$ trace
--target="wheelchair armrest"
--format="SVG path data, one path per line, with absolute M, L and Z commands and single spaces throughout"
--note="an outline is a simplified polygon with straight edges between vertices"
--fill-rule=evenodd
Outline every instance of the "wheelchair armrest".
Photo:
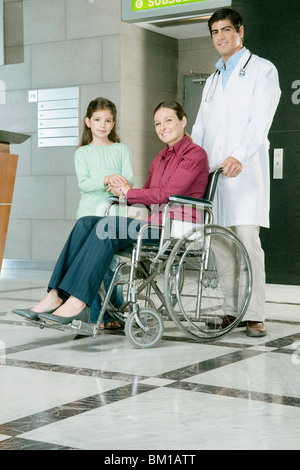
M 148 213 L 152 212 L 151 211 L 151 207 L 150 206 L 146 206 L 142 204 L 132 204 L 134 205 L 128 204 L 127 198 L 121 199 L 115 196 L 111 196 L 110 198 L 109 196 L 109 204 L 106 208 L 105 212 L 105 216 L 108 216 L 111 208 L 112 206 L 117 204 L 118 205 L 129 207 L 139 207 L 147 209 Z
M 126 198 L 122 199 L 118 199 L 120 198 L 116 196 L 110 196 L 109 199 L 110 204 L 129 205 L 127 204 L 127 200 Z
M 169 201 L 181 204 L 189 204 L 206 208 L 212 208 L 213 204 L 208 200 L 204 199 L 200 199 L 187 196 L 177 195 L 174 195 L 170 196 Z
M 105 216 L 108 216 L 111 208 L 112 206 L 117 204 L 118 205 L 127 206 L 127 199 L 122 199 L 121 201 L 118 197 L 114 196 L 110 196 L 112 197 L 109 197 L 109 203 L 107 207 L 106 208 L 105 212 Z
M 169 199 L 169 205 L 173 203 L 176 203 L 183 206 L 188 205 L 193 206 L 199 209 L 204 211 L 205 215 L 205 223 L 213 223 L 213 215 L 212 208 L 213 210 L 213 205 L 212 201 L 205 199 L 201 199 L 188 196 L 176 195 L 172 195 Z

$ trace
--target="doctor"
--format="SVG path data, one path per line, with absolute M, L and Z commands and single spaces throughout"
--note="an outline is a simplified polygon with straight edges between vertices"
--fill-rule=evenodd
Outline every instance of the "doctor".
M 269 227 L 269 175 L 268 134 L 281 94 L 279 86 L 277 70 L 272 63 L 253 54 L 243 46 L 244 29 L 242 19 L 239 13 L 227 8 L 215 11 L 208 23 L 214 46 L 221 56 L 216 65 L 217 71 L 208 79 L 203 91 L 202 102 L 192 132 L 193 141 L 203 147 L 207 152 L 211 171 L 222 165 L 225 169 L 219 180 L 214 207 L 216 223 L 232 229 L 244 244 L 249 254 L 253 271 L 253 289 L 250 303 L 244 319 L 247 321 L 246 332 L 248 336 L 266 336 L 266 329 L 264 324 L 265 284 L 264 253 L 261 246 L 259 234 L 260 227 Z M 223 320 L 224 326 L 234 319 L 228 316 Z

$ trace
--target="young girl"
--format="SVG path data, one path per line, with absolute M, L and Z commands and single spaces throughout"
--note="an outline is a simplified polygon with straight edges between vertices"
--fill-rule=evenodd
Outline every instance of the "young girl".
M 89 215 L 103 216 L 111 193 L 107 191 L 108 185 L 111 187 L 119 187 L 127 182 L 133 184 L 132 156 L 130 151 L 127 146 L 121 143 L 116 131 L 116 117 L 117 113 L 115 105 L 110 101 L 101 97 L 94 100 L 89 104 L 84 121 L 84 127 L 81 141 L 75 155 L 75 165 L 81 197 L 77 214 L 77 218 Z
M 75 155 L 75 165 L 81 197 L 77 214 L 78 219 L 85 216 L 104 216 L 105 210 L 109 202 L 109 198 L 112 194 L 108 187 L 116 189 L 125 184 L 133 184 L 132 155 L 127 146 L 121 143 L 116 130 L 116 122 L 117 112 L 116 107 L 110 100 L 100 97 L 90 101 L 84 120 L 84 127 L 80 143 Z M 116 286 L 111 297 L 112 302 L 117 308 L 124 303 L 122 286 Z M 91 322 L 96 323 L 101 305 L 100 298 L 98 294 L 91 307 Z M 104 280 L 105 287 L 108 288 L 113 274 L 113 270 L 119 262 L 119 258 L 115 255 Z M 105 315 L 104 320 L 106 328 L 116 328 L 120 327 L 119 323 Z M 100 326 L 104 329 L 104 323 Z

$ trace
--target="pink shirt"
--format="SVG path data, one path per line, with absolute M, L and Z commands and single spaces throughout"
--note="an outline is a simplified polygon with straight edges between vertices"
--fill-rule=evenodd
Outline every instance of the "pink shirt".
M 209 168 L 207 154 L 203 148 L 193 143 L 188 136 L 184 136 L 181 140 L 171 147 L 166 146 L 157 156 L 151 164 L 146 183 L 142 189 L 130 189 L 127 193 L 127 199 L 129 204 L 162 205 L 168 202 L 171 195 L 181 195 L 199 198 L 203 197 L 208 182 Z M 190 210 L 189 220 L 194 218 Z M 176 217 L 181 219 L 180 212 L 180 210 Z M 161 213 L 162 206 L 158 209 Z

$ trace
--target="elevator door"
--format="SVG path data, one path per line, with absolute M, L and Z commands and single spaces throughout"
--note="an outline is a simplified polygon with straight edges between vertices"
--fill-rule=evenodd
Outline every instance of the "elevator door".
M 192 75 L 184 76 L 184 101 L 183 103 L 188 119 L 187 131 L 190 135 L 194 124 L 199 108 L 201 101 L 203 89 L 205 84 L 206 80 L 209 76 L 208 74 L 203 74 L 199 75 L 193 74 Z

